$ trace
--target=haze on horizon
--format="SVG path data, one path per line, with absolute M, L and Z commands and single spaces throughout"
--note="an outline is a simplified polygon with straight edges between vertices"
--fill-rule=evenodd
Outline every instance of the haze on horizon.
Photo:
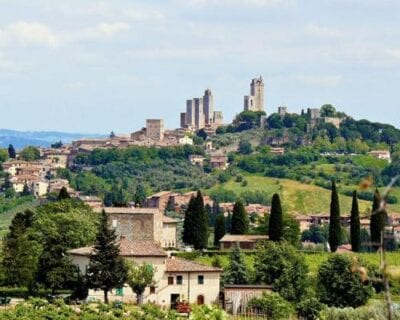
M 278 106 L 285 105 L 292 112 L 300 112 L 302 108 L 317 107 L 328 102 L 356 118 L 389 123 L 400 127 L 400 6 L 400 1 L 392 0 L 184 0 L 134 1 L 130 0 L 12 1 L 0 1 L 0 128 L 23 130 L 51 130 L 88 133 L 131 132 L 145 125 L 145 118 L 164 118 L 168 128 L 179 127 L 179 113 L 185 110 L 185 99 L 201 96 L 206 88 L 211 88 L 215 97 L 215 108 L 223 111 L 226 123 L 243 109 L 243 96 L 248 93 L 251 78 L 262 75 L 265 82 L 266 113 L 275 112 Z

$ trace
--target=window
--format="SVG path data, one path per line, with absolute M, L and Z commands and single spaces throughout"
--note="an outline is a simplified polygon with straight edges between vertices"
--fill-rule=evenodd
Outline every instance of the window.
M 123 296 L 124 295 L 123 290 L 123 288 L 116 288 L 116 295 L 119 296 Z
M 150 294 L 155 294 L 156 288 L 153 286 L 151 286 L 150 289 Z
M 202 275 L 198 275 L 198 284 L 202 285 L 203 283 L 204 285 L 204 276 Z
M 178 285 L 182 285 L 183 283 L 183 277 L 180 275 L 179 274 L 176 278 L 176 282 Z
M 118 221 L 115 219 L 113 219 L 112 222 L 112 226 L 113 228 L 117 228 Z
M 173 285 L 174 283 L 174 278 L 172 277 L 168 277 L 168 285 Z

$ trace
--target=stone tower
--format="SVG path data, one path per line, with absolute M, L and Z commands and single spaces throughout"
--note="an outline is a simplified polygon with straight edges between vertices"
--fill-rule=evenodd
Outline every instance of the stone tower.
M 214 103 L 214 99 L 212 93 L 210 89 L 206 89 L 203 98 L 203 104 L 204 112 L 205 124 L 208 125 L 212 124 L 213 123 Z
M 262 77 L 260 76 L 261 77 L 252 79 L 252 81 L 250 85 L 250 95 L 244 97 L 244 110 L 247 111 L 264 111 L 264 83 Z

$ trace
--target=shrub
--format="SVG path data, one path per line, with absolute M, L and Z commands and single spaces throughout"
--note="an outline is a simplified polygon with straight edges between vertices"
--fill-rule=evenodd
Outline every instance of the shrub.
M 263 292 L 261 297 L 252 298 L 248 303 L 248 307 L 253 309 L 259 313 L 261 313 L 269 319 L 272 320 L 288 319 L 294 312 L 293 306 L 287 301 L 278 294 L 273 292 L 269 293 Z

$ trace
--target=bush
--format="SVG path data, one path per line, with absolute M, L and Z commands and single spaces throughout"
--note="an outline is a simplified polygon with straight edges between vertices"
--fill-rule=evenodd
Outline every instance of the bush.
M 344 309 L 336 308 L 327 308 L 320 313 L 320 319 L 323 320 L 368 320 L 372 319 L 377 320 L 384 320 L 388 319 L 386 307 L 383 303 L 378 303 L 371 305 L 354 309 L 355 308 L 342 308 Z M 391 320 L 400 320 L 400 313 L 398 310 L 394 310 L 394 316 Z
M 317 280 L 318 282 L 318 287 L 317 291 L 321 302 L 325 303 L 329 306 L 342 307 L 357 307 L 366 304 L 373 292 L 371 284 L 367 280 L 362 278 L 362 274 L 366 273 L 366 269 L 358 266 L 358 262 L 352 261 L 351 257 L 342 255 L 334 254 L 319 267 Z
M 262 314 L 268 318 L 268 319 L 273 320 L 288 319 L 294 312 L 293 306 L 287 301 L 278 294 L 273 292 L 269 293 L 263 292 L 261 297 L 252 298 L 248 303 L 248 307 L 253 309 L 257 312 Z

